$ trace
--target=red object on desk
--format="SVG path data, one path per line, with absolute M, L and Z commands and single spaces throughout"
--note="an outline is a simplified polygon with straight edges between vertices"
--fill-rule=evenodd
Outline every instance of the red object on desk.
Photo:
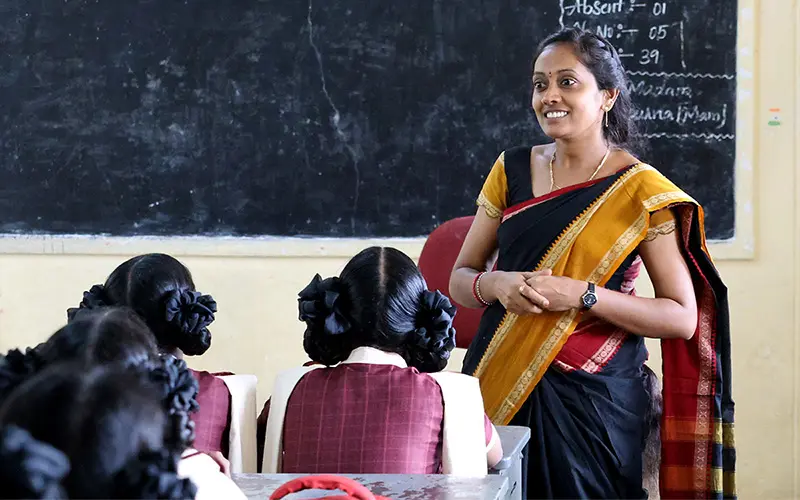
M 377 496 L 372 493 L 365 487 L 359 483 L 349 478 L 333 475 L 316 475 L 298 478 L 290 481 L 281 486 L 271 495 L 270 500 L 277 500 L 282 499 L 288 495 L 306 490 L 339 490 L 345 492 L 345 495 L 325 497 L 317 500 L 390 500 L 384 497 Z

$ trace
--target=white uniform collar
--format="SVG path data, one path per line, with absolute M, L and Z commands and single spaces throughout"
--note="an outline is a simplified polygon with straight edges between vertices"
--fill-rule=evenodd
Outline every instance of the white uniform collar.
M 371 347 L 362 346 L 354 349 L 346 360 L 340 364 L 349 364 L 356 363 L 382 365 L 391 365 L 406 369 L 408 366 L 406 362 L 400 354 L 384 351 Z

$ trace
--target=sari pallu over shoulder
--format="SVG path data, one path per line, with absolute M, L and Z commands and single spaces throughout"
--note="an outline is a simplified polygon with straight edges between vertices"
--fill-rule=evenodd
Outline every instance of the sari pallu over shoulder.
M 661 498 L 735 498 L 735 456 L 733 434 L 733 402 L 731 396 L 730 338 L 726 289 L 715 269 L 706 247 L 702 207 L 649 165 L 639 164 L 614 177 L 611 184 L 581 207 L 565 206 L 564 211 L 579 211 L 530 269 L 552 268 L 554 274 L 604 285 L 645 238 L 652 213 L 669 208 L 675 213 L 685 256 L 695 284 L 699 318 L 695 336 L 690 340 L 662 340 L 664 410 L 661 428 L 662 435 Z M 465 361 L 464 372 L 480 378 L 487 413 L 498 426 L 507 424 L 523 404 L 553 362 L 581 319 L 579 311 L 551 312 L 529 316 L 519 316 L 494 308 L 486 317 Z M 527 205 L 508 210 L 502 225 L 514 222 L 521 232 L 515 238 L 538 239 L 536 224 L 524 225 Z

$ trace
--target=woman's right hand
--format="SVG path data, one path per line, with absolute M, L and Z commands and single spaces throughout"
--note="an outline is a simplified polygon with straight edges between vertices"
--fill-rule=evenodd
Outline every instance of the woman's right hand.
M 531 272 L 513 272 L 495 271 L 484 276 L 481 280 L 482 288 L 489 284 L 491 288 L 491 294 L 495 296 L 509 312 L 519 315 L 538 314 L 547 308 L 548 300 L 527 284 L 525 281 L 537 276 L 547 276 L 552 275 L 552 270 L 546 269 L 541 271 Z

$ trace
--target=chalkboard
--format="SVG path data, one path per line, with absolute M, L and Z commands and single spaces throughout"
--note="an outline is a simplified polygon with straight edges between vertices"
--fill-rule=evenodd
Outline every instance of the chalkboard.
M 506 147 L 544 142 L 529 105 L 531 61 L 537 42 L 561 26 L 579 25 L 606 34 L 620 49 L 631 75 L 640 119 L 651 141 L 650 161 L 706 206 L 708 236 L 719 240 L 733 237 L 737 12 L 735 0 L 408 0 L 393 3 L 368 0 L 194 0 L 178 1 L 0 0 L 0 118 L 0 233 L 45 234 L 397 237 L 424 235 L 441 222 L 474 211 L 474 200 L 496 155 Z

